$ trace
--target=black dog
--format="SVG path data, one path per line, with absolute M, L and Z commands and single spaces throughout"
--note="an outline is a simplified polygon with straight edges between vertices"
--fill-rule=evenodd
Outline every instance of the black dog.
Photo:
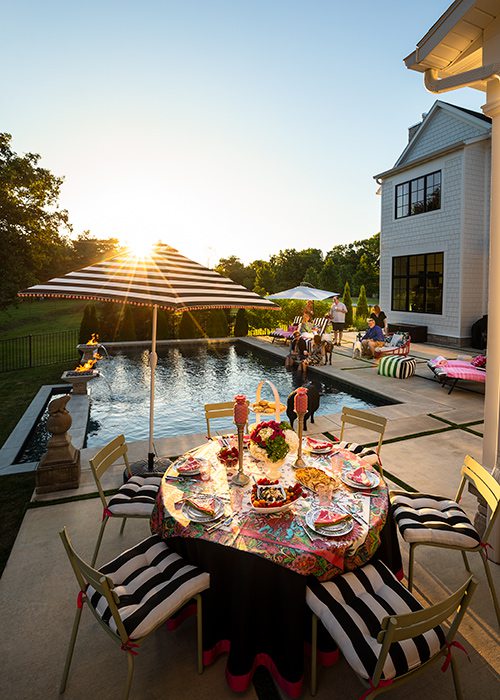
M 311 382 L 307 382 L 304 386 L 308 391 L 307 395 L 308 397 L 308 410 L 304 417 L 303 427 L 304 431 L 307 431 L 307 420 L 310 418 L 312 424 L 314 424 L 314 415 L 319 407 L 320 401 L 320 395 L 316 386 Z M 286 413 L 292 428 L 297 415 L 294 409 L 294 399 L 296 391 L 295 389 L 289 396 L 287 400 L 287 406 Z

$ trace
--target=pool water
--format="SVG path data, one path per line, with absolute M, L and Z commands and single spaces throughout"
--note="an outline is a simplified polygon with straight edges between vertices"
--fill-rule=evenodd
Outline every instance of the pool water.
M 302 375 L 285 369 L 282 360 L 237 343 L 229 346 L 191 346 L 160 348 L 158 355 L 158 363 L 155 376 L 155 413 L 154 436 L 160 438 L 191 433 L 206 433 L 204 404 L 232 400 L 235 394 L 242 393 L 253 401 L 259 380 L 267 379 L 273 382 L 283 403 L 294 388 L 302 384 Z M 91 410 L 87 441 L 87 447 L 102 446 L 122 432 L 128 441 L 147 439 L 149 434 L 149 403 L 150 369 L 148 363 L 148 351 L 134 354 L 118 354 L 99 363 L 100 377 L 89 383 L 91 398 Z M 317 384 L 321 397 L 317 415 L 341 412 L 342 406 L 364 409 L 383 404 L 383 400 L 339 387 L 315 376 L 313 372 L 308 372 L 308 380 Z M 232 425 L 231 418 L 210 421 L 212 431 L 225 430 Z M 261 398 L 273 400 L 270 388 L 264 384 Z

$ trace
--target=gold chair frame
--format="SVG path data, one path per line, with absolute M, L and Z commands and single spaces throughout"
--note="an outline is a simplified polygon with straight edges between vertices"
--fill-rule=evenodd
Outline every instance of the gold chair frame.
M 365 679 L 360 678 L 363 684 L 372 689 L 365 697 L 371 698 L 398 687 L 422 672 L 429 666 L 442 659 L 443 655 L 450 655 L 453 678 L 457 700 L 464 700 L 462 692 L 456 662 L 451 652 L 451 646 L 478 582 L 474 577 L 470 576 L 460 589 L 444 600 L 439 603 L 415 612 L 386 617 L 382 620 L 381 628 L 376 640 L 382 645 L 370 686 Z M 421 664 L 416 668 L 392 680 L 390 685 L 377 687 L 381 680 L 383 670 L 391 645 L 395 642 L 416 637 L 430 630 L 450 618 L 455 612 L 455 616 L 446 636 L 446 644 L 429 659 Z M 312 649 L 311 694 L 315 696 L 317 689 L 317 632 L 318 618 L 313 612 L 312 621 Z
M 387 418 L 367 411 L 347 407 L 343 406 L 341 416 L 341 428 L 339 440 L 343 442 L 345 425 L 348 424 L 357 426 L 378 433 L 379 437 L 377 445 L 375 449 L 378 457 L 378 462 L 377 467 L 382 477 L 383 471 L 380 459 L 380 453 L 387 422 Z
M 458 504 L 467 482 L 471 482 L 486 502 L 491 511 L 491 517 L 482 538 L 483 543 L 487 542 L 497 517 L 500 511 L 500 485 L 490 473 L 468 454 L 464 460 L 461 470 L 462 478 L 455 499 Z M 467 558 L 466 552 L 479 552 L 483 563 L 495 610 L 498 624 L 500 625 L 500 607 L 490 569 L 485 545 L 480 544 L 475 547 L 466 547 L 430 542 L 409 543 L 408 589 L 412 591 L 415 549 L 417 545 L 440 547 L 446 549 L 461 550 L 462 556 L 466 570 L 470 575 L 471 571 Z
M 128 635 L 118 609 L 119 597 L 115 592 L 112 580 L 85 562 L 75 551 L 65 527 L 59 533 L 79 585 L 82 605 L 78 607 L 75 616 L 60 687 L 60 695 L 65 692 L 84 603 L 86 603 L 100 625 L 114 641 L 127 651 L 128 674 L 124 700 L 128 700 L 134 671 L 134 654 L 126 648 L 129 643 Z M 86 595 L 88 585 L 92 586 L 97 592 L 104 596 L 117 627 L 116 635 L 111 629 L 101 618 L 90 603 Z M 203 672 L 202 649 L 202 596 L 198 594 L 193 597 L 197 605 L 197 668 L 199 675 Z M 134 645 L 140 646 L 147 637 L 166 621 L 162 618 L 155 627 L 146 635 L 133 641 Z
M 229 417 L 233 417 L 234 405 L 234 401 L 222 402 L 205 404 L 204 408 L 207 427 L 207 436 L 209 440 L 212 437 L 210 429 L 210 420 L 218 418 Z M 248 433 L 248 422 L 245 427 L 245 429 Z

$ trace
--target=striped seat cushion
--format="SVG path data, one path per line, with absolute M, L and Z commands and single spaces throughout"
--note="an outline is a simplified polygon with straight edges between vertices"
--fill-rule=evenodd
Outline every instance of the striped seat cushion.
M 465 513 L 455 501 L 438 496 L 400 491 L 392 491 L 390 495 L 393 516 L 404 540 L 409 543 L 432 543 L 463 548 L 476 548 L 480 543 L 480 536 Z
M 371 465 L 375 465 L 379 463 L 379 458 L 375 450 L 353 442 L 341 441 L 335 443 L 335 448 L 342 449 L 352 452 L 356 454 L 367 462 Z
M 158 536 L 154 535 L 144 540 L 102 567 L 100 571 L 112 580 L 114 585 L 114 592 L 119 598 L 117 606 L 129 639 L 138 639 L 146 635 L 164 620 L 168 619 L 172 614 L 195 595 L 208 588 L 210 581 L 209 575 L 198 568 L 189 564 L 176 553 L 168 547 L 167 543 Z M 87 592 L 87 597 L 90 605 L 116 635 L 116 624 L 111 614 L 106 598 L 89 585 Z
M 149 517 L 152 512 L 157 494 L 161 483 L 161 477 L 153 477 L 133 476 L 126 482 L 110 500 L 108 504 L 108 510 L 115 516 L 123 517 L 138 516 Z
M 421 605 L 395 577 L 382 562 L 378 561 L 337 577 L 328 582 L 322 583 L 311 579 L 306 592 L 306 600 L 308 605 L 321 621 L 337 644 L 346 660 L 357 674 L 364 679 L 371 679 L 381 650 L 381 644 L 376 640 L 381 628 L 381 621 L 388 616 L 414 612 L 422 609 Z M 424 634 L 413 638 L 394 643 L 391 647 L 383 671 L 383 679 L 390 679 L 404 674 L 420 665 L 439 652 L 446 642 L 442 628 L 438 626 Z
M 414 375 L 416 368 L 416 360 L 412 358 L 402 356 L 395 355 L 387 357 L 381 357 L 378 367 L 378 374 L 384 376 L 396 378 L 405 379 Z

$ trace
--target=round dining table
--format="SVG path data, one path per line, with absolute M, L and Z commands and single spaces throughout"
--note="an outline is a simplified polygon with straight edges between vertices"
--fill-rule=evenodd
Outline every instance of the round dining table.
M 375 488 L 365 490 L 347 485 L 345 475 L 362 466 L 369 472 L 374 468 L 352 453 L 343 450 L 323 455 L 303 454 L 307 466 L 315 467 L 336 478 L 337 488 L 329 493 L 328 508 L 352 515 L 352 529 L 342 536 L 328 537 L 310 526 L 312 522 L 308 514 L 312 508 L 325 506 L 324 492 L 321 503 L 314 491 L 303 489 L 303 495 L 282 511 L 272 513 L 257 511 L 251 503 L 252 488 L 259 479 L 270 477 L 266 467 L 244 450 L 243 470 L 251 479 L 244 488 L 230 482 L 239 465 L 225 466 L 218 458 L 221 437 L 200 446 L 192 455 L 204 464 L 201 474 L 187 478 L 177 472 L 175 461 L 164 474 L 151 520 L 151 530 L 169 541 L 170 546 L 189 561 L 210 573 L 210 589 L 204 593 L 203 622 L 203 659 L 205 666 L 213 663 L 220 654 L 227 653 L 226 676 L 229 686 L 236 691 L 246 691 L 258 666 L 266 667 L 282 690 L 291 698 L 299 697 L 303 689 L 304 667 L 310 632 L 310 615 L 304 599 L 309 576 L 326 581 L 346 571 L 355 569 L 373 558 L 381 558 L 397 576 L 402 567 L 396 530 L 392 519 L 387 518 L 389 506 L 387 485 L 382 477 Z M 192 518 L 185 499 L 216 496 L 219 518 L 205 523 Z M 320 630 L 318 659 L 325 665 L 335 663 L 339 652 L 325 630 Z M 295 457 L 293 453 L 281 468 L 280 485 L 292 485 L 296 483 Z M 185 611 L 169 623 L 173 627 L 186 615 Z

